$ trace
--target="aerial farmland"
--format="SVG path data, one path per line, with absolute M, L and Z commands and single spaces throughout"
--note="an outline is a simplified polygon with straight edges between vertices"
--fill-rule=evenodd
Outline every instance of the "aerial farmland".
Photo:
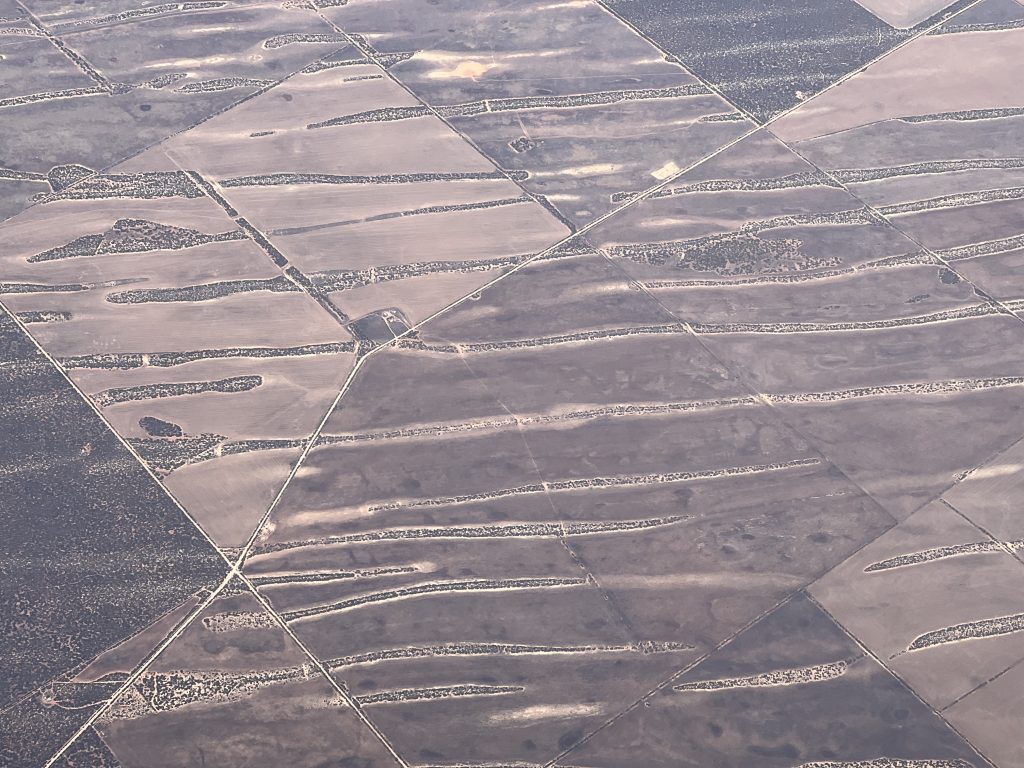
M 520 0 L 195 0 L 0 0 L 0 767 L 26 768 L 1020 768 L 1024 763 L 1024 82 L 1024 3 L 1020 0 Z

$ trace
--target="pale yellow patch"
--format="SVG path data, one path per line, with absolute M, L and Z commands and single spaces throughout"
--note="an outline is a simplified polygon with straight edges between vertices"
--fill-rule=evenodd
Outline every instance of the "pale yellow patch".
M 216 64 L 223 64 L 228 62 L 240 60 L 239 57 L 218 55 L 204 58 L 198 58 L 182 59 L 171 61 L 165 61 L 148 64 L 143 67 L 145 69 L 170 69 L 193 68 L 199 68 Z
M 488 70 L 492 69 L 495 65 L 473 60 L 463 60 L 450 69 L 436 70 L 433 71 L 427 76 L 433 79 L 475 79 L 485 74 Z
M 507 711 L 497 714 L 490 715 L 487 720 L 492 723 L 529 723 L 554 719 L 563 719 L 571 717 L 591 716 L 603 714 L 607 708 L 600 704 L 563 704 L 539 705 Z
M 681 170 L 674 161 L 669 161 L 662 166 L 651 173 L 652 176 L 659 181 L 667 179 L 681 171 Z
M 567 176 L 578 177 L 584 177 L 598 175 L 607 175 L 618 171 L 624 167 L 618 164 L 604 163 L 582 166 L 577 166 L 561 168 L 550 171 L 536 171 L 532 172 L 532 177 L 537 178 Z
M 535 10 L 559 10 L 567 8 L 578 8 L 587 7 L 592 4 L 592 0 L 565 0 L 567 1 L 550 3 L 542 6 L 538 6 Z

